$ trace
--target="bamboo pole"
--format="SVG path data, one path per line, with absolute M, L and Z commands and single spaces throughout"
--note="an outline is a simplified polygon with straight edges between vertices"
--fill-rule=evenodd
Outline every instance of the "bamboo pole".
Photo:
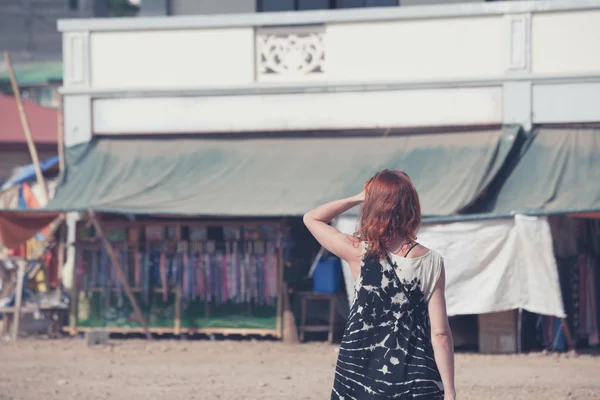
M 30 154 L 34 167 L 38 184 L 40 185 L 44 199 L 44 203 L 47 203 L 49 198 L 47 186 L 43 177 L 37 152 L 31 133 L 30 127 L 27 118 L 23 105 L 17 80 L 14 71 L 9 53 L 5 51 L 4 58 L 6 63 L 14 96 L 16 100 L 21 123 L 26 139 Z
M 89 216 L 95 228 L 98 235 L 101 238 L 110 259 L 116 269 L 117 274 L 130 301 L 134 309 L 136 316 L 142 325 L 145 334 L 148 340 L 152 340 L 152 337 L 137 301 L 128 283 L 120 262 L 115 253 L 113 246 L 105 235 L 103 228 L 95 213 L 91 209 L 89 212 Z

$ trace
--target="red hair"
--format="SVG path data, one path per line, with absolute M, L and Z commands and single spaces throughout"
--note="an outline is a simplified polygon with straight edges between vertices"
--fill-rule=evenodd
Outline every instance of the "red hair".
M 367 243 L 367 255 L 381 259 L 387 256 L 387 244 L 396 237 L 401 237 L 411 242 L 416 240 L 416 233 L 421 223 L 422 217 L 418 194 L 408 175 L 401 171 L 391 171 L 386 169 L 378 173 L 365 183 L 365 199 L 361 210 L 359 227 L 355 235 L 358 239 Z

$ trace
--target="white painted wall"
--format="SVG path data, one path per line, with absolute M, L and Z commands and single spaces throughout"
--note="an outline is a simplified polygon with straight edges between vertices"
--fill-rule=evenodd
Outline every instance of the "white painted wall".
M 507 52 L 506 23 L 502 17 L 419 20 L 327 25 L 325 33 L 325 79 L 330 82 L 374 81 L 383 80 L 421 81 L 472 77 L 499 76 L 505 72 Z M 131 88 L 192 87 L 252 84 L 255 80 L 254 28 L 232 28 L 228 29 L 213 29 L 92 33 L 90 39 L 91 53 L 90 68 L 92 88 Z M 311 76 L 293 78 L 291 81 L 311 80 Z
M 98 134 L 163 133 L 167 132 L 184 133 L 258 131 L 272 131 L 326 129 L 389 128 L 408 126 L 471 125 L 497 123 L 502 123 L 502 88 L 484 88 L 421 90 L 360 92 L 348 93 L 319 93 L 264 95 L 122 99 L 101 99 L 93 101 L 94 132 Z
M 581 123 L 590 122 L 600 122 L 600 82 L 591 82 L 587 83 L 534 85 L 532 90 L 533 104 L 533 123 L 568 123 L 577 122 Z
M 90 38 L 91 48 L 91 84 L 93 88 L 180 87 L 209 86 L 244 84 L 251 84 L 254 79 L 254 33 L 252 28 L 233 28 L 229 29 L 176 30 L 129 32 L 108 32 L 92 33 Z
M 600 10 L 600 0 L 574 1 L 573 5 L 561 2 L 523 2 L 457 5 L 303 13 L 246 14 L 215 17 L 208 16 L 119 20 L 72 21 L 64 26 L 66 141 L 68 146 L 90 140 L 92 132 L 102 134 L 359 129 L 511 123 L 529 127 L 534 123 L 600 122 Z M 286 40 L 286 34 L 295 30 L 323 34 L 324 73 L 292 74 L 279 73 L 268 83 L 256 75 L 261 54 L 256 48 L 256 36 L 272 29 L 293 61 L 301 60 L 305 46 L 321 46 L 321 42 Z
M 327 76 L 329 80 L 353 81 L 362 80 L 432 80 L 472 77 L 498 76 L 504 74 L 506 63 L 507 36 L 506 25 L 502 17 L 439 19 L 328 25 L 325 32 Z
M 567 74 L 600 72 L 600 10 L 594 11 L 557 13 L 546 13 L 534 14 L 532 18 L 532 72 L 540 74 Z

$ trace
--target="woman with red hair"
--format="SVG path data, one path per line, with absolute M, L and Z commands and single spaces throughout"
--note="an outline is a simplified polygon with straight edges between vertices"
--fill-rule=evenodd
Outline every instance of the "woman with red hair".
M 303 218 L 306 226 L 323 247 L 348 262 L 356 280 L 354 300 L 349 315 L 346 330 L 340 347 L 331 399 L 438 399 L 455 400 L 453 342 L 447 316 L 444 292 L 445 278 L 443 258 L 436 252 L 418 244 L 415 237 L 421 222 L 420 199 L 409 177 L 404 172 L 384 170 L 369 180 L 360 194 L 346 199 L 330 202 L 307 213 Z M 345 235 L 328 223 L 348 210 L 362 203 L 359 228 L 354 235 Z

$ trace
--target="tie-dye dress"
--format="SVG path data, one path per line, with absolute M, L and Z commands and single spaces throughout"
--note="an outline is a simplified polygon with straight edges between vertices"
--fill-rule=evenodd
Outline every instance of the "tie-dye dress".
M 428 302 L 443 267 L 443 258 L 431 249 L 426 255 L 415 258 L 405 258 L 392 254 L 385 260 L 368 257 L 363 258 L 360 274 L 355 287 L 355 296 L 350 312 L 345 333 L 340 347 L 331 399 L 339 400 L 408 399 L 443 399 L 444 394 L 441 379 L 435 362 L 431 340 Z

